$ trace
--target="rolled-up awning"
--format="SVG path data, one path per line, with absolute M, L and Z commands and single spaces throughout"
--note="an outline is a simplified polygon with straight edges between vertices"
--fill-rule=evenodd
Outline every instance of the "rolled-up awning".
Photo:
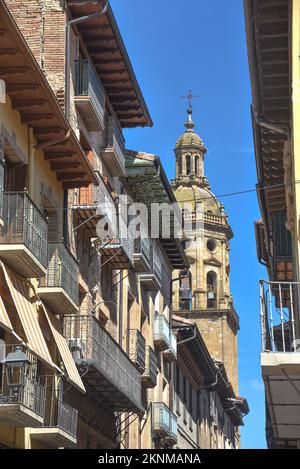
M 28 296 L 27 288 L 23 279 L 18 276 L 10 269 L 1 262 L 0 264 L 4 274 L 6 282 L 10 292 L 27 339 L 27 345 L 30 350 L 39 357 L 39 359 L 47 365 L 57 370 L 57 367 L 52 360 L 45 340 L 38 321 L 37 312 L 35 306 L 29 301 Z
M 47 309 L 44 304 L 41 304 L 48 322 L 60 355 L 65 367 L 68 378 L 71 383 L 81 392 L 86 392 L 86 391 L 69 348 L 68 344 L 66 340 L 63 336 L 60 331 L 60 326 L 59 322 L 52 312 L 46 310 Z

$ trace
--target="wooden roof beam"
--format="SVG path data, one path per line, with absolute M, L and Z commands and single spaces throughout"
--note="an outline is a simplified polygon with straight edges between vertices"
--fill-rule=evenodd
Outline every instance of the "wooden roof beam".
M 42 113 L 38 114 L 23 114 L 21 115 L 21 119 L 23 123 L 29 124 L 33 122 L 44 120 L 51 120 L 54 116 L 54 114 L 52 113 Z
M 86 175 L 84 172 L 80 173 L 75 173 L 77 172 L 71 173 L 67 173 L 63 172 L 65 173 L 57 173 L 57 180 L 60 181 L 66 181 L 80 179 L 84 178 Z

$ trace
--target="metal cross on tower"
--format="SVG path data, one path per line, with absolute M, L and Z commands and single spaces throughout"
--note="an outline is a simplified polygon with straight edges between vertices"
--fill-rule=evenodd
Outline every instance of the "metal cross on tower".
M 185 99 L 188 100 L 188 104 L 191 109 L 192 107 L 192 100 L 195 99 L 200 98 L 200 96 L 198 95 L 193 95 L 191 90 L 189 90 L 187 96 L 181 96 L 181 99 Z

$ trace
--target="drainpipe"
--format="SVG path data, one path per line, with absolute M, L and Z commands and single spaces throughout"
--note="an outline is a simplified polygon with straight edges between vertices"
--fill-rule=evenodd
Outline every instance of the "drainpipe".
M 66 55 L 65 78 L 65 115 L 68 121 L 70 121 L 70 66 L 71 44 L 71 30 L 72 26 L 77 25 L 86 21 L 93 18 L 98 17 L 104 16 L 107 12 L 109 3 L 109 1 L 107 0 L 105 6 L 98 12 L 88 15 L 83 16 L 79 18 L 73 19 L 68 21 L 67 25 L 66 36 Z M 97 4 L 98 3 L 102 5 L 102 1 L 98 0 Z M 76 4 L 76 0 L 72 3 Z M 78 2 L 79 5 L 82 2 Z

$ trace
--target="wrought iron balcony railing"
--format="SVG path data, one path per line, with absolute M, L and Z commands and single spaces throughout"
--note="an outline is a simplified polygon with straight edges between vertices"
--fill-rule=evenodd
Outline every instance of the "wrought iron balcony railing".
M 138 329 L 133 329 L 128 331 L 129 345 L 129 357 L 131 360 L 142 374 L 145 370 L 145 357 L 146 351 L 145 349 L 146 345 L 144 337 Z
M 105 103 L 105 92 L 92 64 L 88 59 L 75 60 L 75 101 L 85 121 L 88 130 L 95 131 L 104 129 Z
M 8 387 L 7 383 L 3 382 L 1 387 L 0 402 L 0 407 L 9 404 L 21 404 L 40 416 L 44 418 L 45 412 L 45 387 L 41 385 L 38 381 L 33 380 L 26 377 L 24 386 L 20 387 L 17 391 L 13 391 Z
M 53 294 L 57 295 L 56 290 L 58 288 L 64 290 L 67 295 L 71 298 L 75 305 L 78 305 L 78 285 L 79 267 L 77 261 L 68 248 L 63 242 L 56 243 L 52 242 L 48 242 L 48 263 L 46 276 L 40 280 L 39 289 L 39 293 L 43 295 L 46 288 L 46 296 L 49 297 L 49 289 L 53 288 L 54 290 Z
M 133 409 L 141 409 L 141 377 L 140 373 L 123 350 L 93 316 L 64 316 L 64 336 L 69 340 L 70 346 L 74 359 L 79 366 L 87 366 L 87 372 L 84 379 L 88 386 L 95 390 L 95 394 L 99 393 L 99 400 L 104 394 L 108 406 L 115 411 L 123 411 Z
M 153 388 L 155 387 L 157 383 L 158 365 L 158 360 L 157 353 L 153 350 L 151 346 L 147 345 L 146 347 L 146 351 L 145 370 L 142 376 L 142 382 L 144 386 L 149 388 Z
M 53 425 L 62 429 L 75 438 L 76 438 L 77 434 L 78 411 L 67 404 L 60 399 L 59 399 L 57 403 L 57 421 Z
M 0 245 L 1 255 L 8 258 L 12 265 L 14 261 L 14 255 L 18 254 L 22 249 L 23 245 L 30 251 L 31 261 L 34 265 L 34 258 L 41 267 L 33 266 L 32 268 L 42 272 L 41 269 L 47 267 L 47 223 L 46 219 L 30 198 L 25 192 L 3 192 L 2 197 L 2 205 L 0 208 L 1 215 L 3 220 L 3 224 L 0 229 Z M 22 272 L 26 273 L 25 268 L 20 261 L 19 266 Z M 8 248 L 5 246 L 11 246 Z
M 5 364 L 2 365 L 0 384 L 0 420 L 2 424 L 11 427 L 36 427 L 43 424 L 45 413 L 46 392 L 44 384 L 42 382 L 42 377 L 33 377 L 36 371 L 37 359 L 25 346 L 3 344 L 0 349 L 1 360 L 10 353 L 15 352 L 17 348 L 21 348 L 26 355 L 31 364 L 28 369 L 19 386 L 14 386 L 8 380 L 8 375 L 5 369 Z M 27 376 L 30 373 L 32 377 Z
M 102 239 L 102 246 L 101 251 L 103 262 L 109 262 L 116 269 L 127 269 L 133 265 L 134 261 L 134 234 L 131 232 L 130 227 L 128 228 L 125 220 L 120 217 L 119 226 L 117 230 L 118 237 L 113 234 L 109 237 Z
M 156 249 L 153 241 L 150 240 L 150 271 L 141 273 L 139 276 L 140 281 L 145 289 L 151 291 L 155 291 L 160 289 L 162 281 L 162 264 L 160 258 Z
M 162 314 L 155 313 L 154 326 L 154 340 L 156 347 L 160 350 L 164 350 L 169 349 L 170 345 L 170 328 L 169 323 L 165 316 Z
M 149 272 L 151 263 L 151 243 L 149 238 L 148 238 L 141 237 L 134 240 L 134 266 L 136 271 L 141 272 Z
M 102 156 L 112 176 L 125 176 L 125 140 L 121 130 L 115 118 L 109 115 L 108 120 L 108 124 L 107 128 L 105 146 L 102 151 Z
M 262 352 L 300 352 L 300 340 L 296 333 L 296 319 L 299 313 L 299 296 L 300 282 L 276 282 L 260 281 L 260 319 L 262 335 L 261 342 Z

